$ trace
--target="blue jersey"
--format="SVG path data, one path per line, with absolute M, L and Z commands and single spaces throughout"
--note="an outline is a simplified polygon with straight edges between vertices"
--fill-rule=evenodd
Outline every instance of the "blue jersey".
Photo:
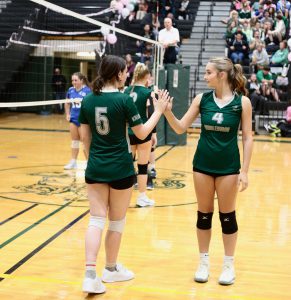
M 78 121 L 79 115 L 80 113 L 81 103 L 84 97 L 91 92 L 90 88 L 88 86 L 84 86 L 79 90 L 77 91 L 74 87 L 70 87 L 67 93 L 66 98 L 71 100 L 70 120 L 70 121 L 78 126 L 80 126 L 80 124 Z

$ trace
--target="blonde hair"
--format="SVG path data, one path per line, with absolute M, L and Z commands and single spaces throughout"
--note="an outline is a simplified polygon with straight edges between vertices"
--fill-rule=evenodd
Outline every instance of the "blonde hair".
M 243 70 L 241 65 L 239 64 L 233 64 L 233 63 L 229 58 L 225 57 L 216 57 L 209 60 L 209 63 L 213 64 L 216 69 L 220 72 L 226 72 L 227 74 L 227 79 L 232 91 L 240 94 L 247 95 L 248 93 L 246 86 L 247 79 L 246 78 L 243 74 Z
M 133 84 L 134 84 L 139 81 L 145 78 L 146 75 L 150 74 L 150 72 L 148 68 L 144 63 L 140 63 L 138 62 L 135 67 L 134 73 L 133 76 Z

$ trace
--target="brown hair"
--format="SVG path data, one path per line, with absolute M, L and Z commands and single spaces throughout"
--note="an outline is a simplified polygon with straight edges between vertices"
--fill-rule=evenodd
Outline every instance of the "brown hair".
M 97 77 L 96 78 L 93 82 L 92 85 L 92 89 L 94 94 L 100 94 L 102 89 L 107 82 L 113 82 L 111 83 L 117 82 L 119 78 L 118 77 L 119 73 L 124 71 L 126 67 L 126 63 L 124 59 L 120 57 L 112 55 L 108 55 L 103 58 L 100 64 Z
M 84 75 L 80 72 L 76 72 L 71 75 L 73 76 L 77 76 L 79 79 L 80 80 L 84 83 L 82 84 L 86 84 L 86 86 L 90 87 L 90 84 L 86 76 Z
M 216 57 L 211 59 L 210 58 L 209 62 L 214 65 L 216 69 L 220 72 L 226 72 L 227 74 L 227 79 L 232 91 L 240 94 L 247 95 L 248 93 L 246 86 L 247 79 L 246 78 L 243 74 L 243 70 L 240 64 L 233 64 L 233 63 L 229 58 L 225 57 Z

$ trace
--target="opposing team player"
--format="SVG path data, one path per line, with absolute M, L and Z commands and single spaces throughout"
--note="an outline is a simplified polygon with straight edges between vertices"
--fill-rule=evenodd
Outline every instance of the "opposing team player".
M 77 168 L 77 157 L 78 157 L 81 138 L 80 131 L 80 124 L 78 120 L 79 115 L 80 111 L 81 103 L 84 97 L 91 92 L 87 78 L 81 72 L 77 72 L 72 75 L 72 84 L 73 86 L 69 88 L 66 98 L 71 100 L 70 103 L 65 103 L 65 110 L 66 118 L 70 123 L 71 147 L 71 159 L 69 163 L 63 167 L 68 170 Z

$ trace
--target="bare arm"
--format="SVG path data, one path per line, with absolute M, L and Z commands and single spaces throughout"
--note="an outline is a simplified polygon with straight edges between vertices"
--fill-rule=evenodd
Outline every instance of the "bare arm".
M 178 120 L 174 115 L 171 110 L 172 108 L 172 103 L 170 104 L 168 108 L 165 112 L 164 114 L 168 122 L 173 129 L 177 134 L 181 134 L 185 132 L 190 126 L 200 113 L 200 103 L 202 96 L 202 94 L 198 94 L 193 100 L 191 105 L 188 110 L 182 118 L 181 120 Z
M 241 188 L 241 192 L 247 188 L 248 184 L 248 179 L 247 174 L 248 172 L 251 159 L 253 145 L 252 128 L 252 107 L 249 98 L 243 96 L 242 101 L 242 115 L 241 119 L 242 125 L 242 132 L 243 154 L 243 161 L 239 178 L 239 184 L 241 183 L 242 184 Z
M 161 116 L 165 110 L 170 100 L 170 96 L 166 90 L 162 90 L 164 91 L 159 92 L 159 96 L 158 100 L 154 98 L 153 98 L 155 110 L 154 112 L 145 124 L 142 124 L 132 127 L 131 128 L 136 136 L 140 139 L 143 140 L 147 137 L 154 128 L 158 122 Z
M 82 141 L 84 145 L 84 151 L 87 158 L 89 157 L 89 151 L 92 137 L 91 130 L 89 124 L 81 124 L 81 135 Z

